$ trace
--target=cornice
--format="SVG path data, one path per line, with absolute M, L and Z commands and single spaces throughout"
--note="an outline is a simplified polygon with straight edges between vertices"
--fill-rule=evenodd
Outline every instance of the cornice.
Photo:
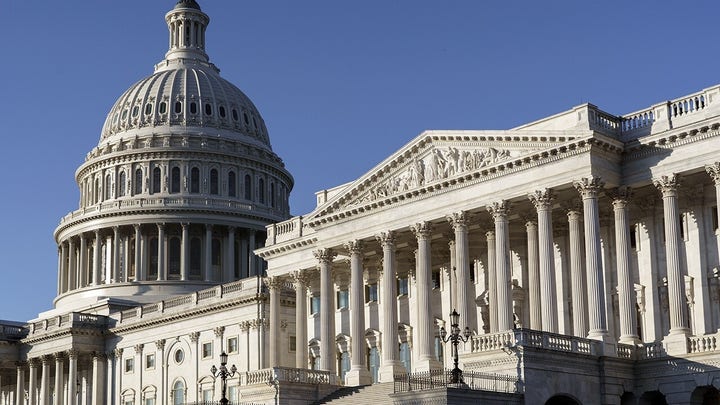
M 263 259 L 267 259 L 279 254 L 282 254 L 297 250 L 303 249 L 309 246 L 317 245 L 318 239 L 316 236 L 309 236 L 299 240 L 297 239 L 274 245 L 256 250 L 256 254 Z
M 712 122 L 690 128 L 684 127 L 673 130 L 666 131 L 662 133 L 648 136 L 631 141 L 627 143 L 625 157 L 627 159 L 634 159 L 641 158 L 661 153 L 662 151 L 697 142 L 720 135 L 720 122 Z

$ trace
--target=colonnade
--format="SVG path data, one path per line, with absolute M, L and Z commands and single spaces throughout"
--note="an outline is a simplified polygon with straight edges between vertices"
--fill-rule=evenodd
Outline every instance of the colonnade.
M 566 262 L 562 277 L 568 276 L 572 297 L 572 335 L 611 343 L 638 344 L 641 340 L 638 331 L 638 313 L 631 241 L 631 224 L 629 212 L 634 190 L 625 186 L 609 189 L 599 177 L 589 177 L 572 182 L 576 197 L 557 201 L 555 189 L 536 190 L 527 196 L 536 211 L 511 216 L 511 205 L 522 199 L 498 201 L 483 207 L 491 216 L 492 222 L 475 221 L 483 212 L 475 209 L 472 216 L 465 211 L 446 214 L 452 230 L 450 244 L 454 279 L 451 283 L 453 306 L 460 312 L 462 325 L 471 325 L 470 319 L 479 317 L 471 276 L 468 227 L 473 221 L 485 230 L 487 256 L 482 259 L 489 286 L 488 309 L 490 333 L 512 330 L 521 321 L 514 305 L 510 239 L 510 221 L 524 221 L 527 242 L 526 261 L 521 264 L 527 278 L 523 287 L 527 298 L 528 328 L 555 333 L 568 333 L 569 327 L 559 328 L 558 293 L 554 234 L 567 231 Z M 408 249 L 416 248 L 414 268 L 409 270 L 414 278 L 412 329 L 413 371 L 422 371 L 441 367 L 436 359 L 432 340 L 436 333 L 435 317 L 442 316 L 431 304 L 431 271 L 440 264 L 433 262 L 431 245 L 438 242 L 437 234 L 433 239 L 433 228 L 443 221 L 433 218 L 425 221 L 315 251 L 319 276 L 320 313 L 319 322 L 320 369 L 336 372 L 335 286 L 333 282 L 334 260 L 338 253 L 349 256 L 350 277 L 349 288 L 350 333 L 352 338 L 351 365 L 346 381 L 356 384 L 367 383 L 366 353 L 363 347 L 367 326 L 382 330 L 380 381 L 391 381 L 400 364 L 398 349 L 398 298 L 396 286 L 397 269 L 395 240 L 398 235 L 412 236 Z M 665 244 L 668 308 L 670 322 L 669 335 L 686 335 L 690 333 L 684 271 L 681 258 L 680 212 L 678 208 L 678 175 L 668 175 L 653 180 L 655 190 L 642 190 L 647 194 L 662 195 Z M 365 325 L 363 258 L 366 251 L 378 249 L 365 247 L 374 242 L 382 246 L 379 325 Z M 297 317 L 297 348 L 307 347 L 309 338 L 307 327 L 307 293 L 314 270 L 308 269 L 290 275 L 296 287 Z M 278 305 L 280 283 L 270 283 L 270 307 Z M 307 352 L 298 349 L 296 367 L 307 368 Z M 279 335 L 279 318 L 270 315 L 270 336 Z M 559 206 L 566 215 L 566 224 L 551 217 Z M 708 170 L 720 188 L 720 166 Z M 611 212 L 612 220 L 600 227 L 601 208 L 604 213 Z M 608 302 L 616 290 L 618 295 L 616 315 Z M 604 231 L 609 228 L 614 229 L 614 241 L 600 239 L 609 237 Z M 600 196 L 609 196 L 609 205 L 600 207 Z M 275 352 L 280 342 L 271 341 L 270 354 Z M 608 317 L 615 317 L 611 336 Z M 566 198 L 571 190 L 560 190 Z M 607 277 L 617 284 L 610 287 Z M 271 358 L 271 364 L 277 364 L 277 358 Z M 640 267 L 639 272 L 651 271 Z
M 14 405 L 80 405 L 99 404 L 105 402 L 105 385 L 108 365 L 111 360 L 103 353 L 89 353 L 81 357 L 81 353 L 73 349 L 37 357 L 33 357 L 16 365 L 16 374 L 15 389 L 12 395 Z M 83 371 L 79 367 L 80 358 L 91 360 L 92 365 Z
M 252 251 L 263 244 L 264 233 L 250 229 L 230 227 L 221 225 L 178 223 L 159 223 L 154 224 L 136 224 L 95 230 L 66 238 L 58 246 L 58 295 L 83 287 L 117 283 L 176 280 L 185 281 L 228 282 L 258 274 L 264 269 L 261 261 Z

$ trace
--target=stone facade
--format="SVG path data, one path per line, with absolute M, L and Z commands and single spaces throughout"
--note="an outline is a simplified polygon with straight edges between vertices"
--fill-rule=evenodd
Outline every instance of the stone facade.
M 394 390 L 376 389 L 383 401 L 399 403 L 650 404 L 709 404 L 718 402 L 720 319 L 720 156 L 720 86 L 617 117 L 588 104 L 510 130 L 425 131 L 354 182 L 317 192 L 317 207 L 306 215 L 290 218 L 287 199 L 294 181 L 272 149 L 265 125 L 255 106 L 241 91 L 221 78 L 204 51 L 208 17 L 195 1 L 181 0 L 167 15 L 171 47 L 152 75 L 134 85 L 120 97 L 109 113 L 99 143 L 76 173 L 81 206 L 63 218 L 54 235 L 58 244 L 58 292 L 54 308 L 27 322 L 2 322 L 0 332 L 0 405 L 181 404 L 219 400 L 221 383 L 210 371 L 224 352 L 238 371 L 227 380 L 229 398 L 235 403 L 309 403 L 342 387 L 394 384 Z M 452 352 L 440 333 L 453 309 L 459 311 L 459 329 L 469 328 L 468 342 L 458 346 L 464 384 L 449 384 L 442 370 L 453 368 Z

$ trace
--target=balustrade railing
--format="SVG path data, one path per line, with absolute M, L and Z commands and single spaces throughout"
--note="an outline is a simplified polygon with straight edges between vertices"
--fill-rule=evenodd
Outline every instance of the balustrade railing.
M 45 319 L 27 324 L 27 329 L 31 335 L 34 334 L 49 331 L 65 328 L 105 328 L 108 324 L 106 316 L 73 312 L 71 313 Z
M 471 352 L 480 352 L 496 350 L 519 345 L 540 348 L 550 350 L 592 355 L 599 352 L 596 346 L 600 343 L 594 340 L 528 329 L 517 329 L 511 331 L 475 336 L 471 338 Z
M 394 393 L 417 391 L 423 391 L 441 388 L 459 388 L 482 391 L 509 393 L 521 393 L 525 391 L 523 385 L 518 377 L 501 374 L 464 371 L 462 374 L 463 383 L 453 383 L 453 375 L 451 370 L 431 370 L 433 371 L 411 373 L 396 375 L 394 379 Z
M 328 385 L 342 385 L 338 376 L 331 372 L 314 370 L 281 367 L 280 367 L 245 372 L 240 374 L 240 385 L 267 384 L 272 381 L 276 381 L 279 383 L 298 383 Z

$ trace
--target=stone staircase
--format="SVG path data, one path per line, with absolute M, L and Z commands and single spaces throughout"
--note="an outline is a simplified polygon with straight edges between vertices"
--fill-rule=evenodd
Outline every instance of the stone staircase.
M 323 404 L 343 405 L 344 404 L 373 404 L 378 405 L 391 403 L 392 401 L 389 396 L 394 392 L 394 383 L 383 383 L 371 385 L 354 387 L 345 387 L 338 390 L 314 403 L 318 405 Z

